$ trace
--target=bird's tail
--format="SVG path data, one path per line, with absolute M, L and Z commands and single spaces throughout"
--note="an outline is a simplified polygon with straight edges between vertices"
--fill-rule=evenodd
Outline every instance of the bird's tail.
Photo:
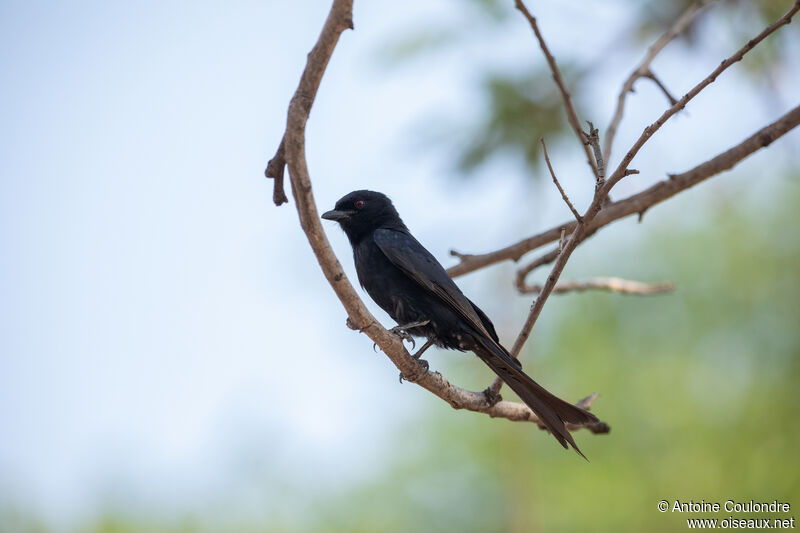
M 561 444 L 564 448 L 568 449 L 568 443 L 583 457 L 571 434 L 566 427 L 566 423 L 585 425 L 599 422 L 595 416 L 587 411 L 565 401 L 552 394 L 537 383 L 523 371 L 520 363 L 504 348 L 498 343 L 486 338 L 479 338 L 474 351 L 524 402 L 537 416 L 541 422 Z

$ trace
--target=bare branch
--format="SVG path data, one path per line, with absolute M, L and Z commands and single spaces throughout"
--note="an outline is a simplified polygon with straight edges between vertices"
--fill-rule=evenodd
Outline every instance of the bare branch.
M 577 221 L 581 222 L 581 216 L 574 207 L 559 182 L 555 174 L 550 161 L 547 151 L 544 139 L 541 139 L 541 143 L 543 148 L 544 157 L 551 176 L 563 199 L 573 214 Z
M 596 179 L 598 175 L 598 171 L 597 166 L 586 143 L 585 136 L 581 128 L 579 119 L 572 103 L 570 95 L 564 84 L 558 67 L 554 58 L 550 52 L 540 31 L 535 17 L 529 12 L 522 0 L 515 0 L 515 6 L 525 17 L 528 21 L 535 35 L 544 54 L 551 71 L 554 80 L 561 94 L 567 116 L 568 121 L 576 135 L 584 150 L 587 158 L 587 161 Z
M 379 346 L 404 376 L 446 401 L 455 408 L 485 413 L 490 416 L 538 423 L 537 417 L 526 405 L 512 402 L 491 402 L 485 392 L 471 392 L 455 386 L 437 372 L 429 372 L 407 352 L 401 340 L 381 326 L 364 305 L 346 276 L 323 231 L 313 195 L 305 154 L 305 127 L 314 98 L 329 60 L 341 34 L 345 29 L 352 28 L 352 0 L 335 0 L 317 42 L 310 53 L 297 90 L 289 106 L 286 131 L 283 142 L 286 162 L 300 223 L 325 276 L 348 313 L 347 326 L 364 333 Z M 592 432 L 607 432 L 609 427 L 602 422 L 588 427 Z M 567 427 L 572 431 L 578 427 Z
M 591 222 L 599 210 L 605 197 L 601 192 L 601 188 L 596 190 L 593 201 L 581 219 L 575 223 L 575 227 L 564 245 L 559 247 L 560 251 L 546 280 L 534 302 L 527 318 L 513 345 L 512 353 L 517 357 L 528 338 L 542 310 L 545 303 L 552 291 L 571 254 L 581 241 L 585 232 L 586 224 Z
M 525 284 L 525 279 L 529 273 L 540 266 L 551 263 L 557 258 L 563 249 L 563 244 L 565 236 L 563 227 L 559 243 L 556 248 L 536 259 L 518 271 L 515 278 L 515 284 L 521 291 Z M 489 394 L 493 396 L 499 394 L 504 382 L 498 375 L 487 390 Z M 522 344 L 515 343 L 510 353 L 516 359 L 518 359 Z M 576 220 L 581 220 L 579 215 Z
M 600 148 L 599 133 L 597 129 L 593 126 L 592 122 L 587 121 L 589 128 L 589 132 L 584 134 L 587 140 L 587 144 L 591 146 L 594 152 L 596 164 L 597 164 L 597 172 L 596 181 L 598 186 L 602 186 L 605 180 L 605 165 L 603 156 Z
M 643 76 L 653 81 L 663 93 L 669 101 L 670 105 L 674 105 L 677 103 L 677 99 L 672 96 L 672 95 L 666 87 L 654 73 L 649 69 Z
M 569 292 L 581 292 L 589 290 L 597 290 L 634 295 L 650 295 L 673 291 L 675 286 L 670 282 L 652 283 L 646 283 L 614 277 L 598 277 L 583 281 L 571 281 L 559 282 L 553 289 L 553 294 L 561 294 Z M 521 293 L 539 293 L 542 289 L 542 285 L 526 285 L 517 286 Z
M 284 187 L 284 170 L 286 165 L 285 156 L 285 138 L 282 138 L 275 155 L 269 162 L 265 170 L 265 177 L 274 179 L 273 197 L 273 201 L 276 206 L 280 206 L 284 203 L 288 203 L 288 199 L 285 194 Z
M 639 65 L 625 81 L 617 99 L 617 105 L 612 119 L 605 133 L 604 155 L 606 161 L 610 163 L 611 151 L 616 133 L 623 116 L 625 101 L 629 93 L 633 92 L 633 86 L 637 79 L 646 76 L 650 69 L 650 65 L 655 58 L 664 48 L 670 42 L 687 28 L 703 8 L 715 0 L 702 0 L 691 5 L 687 9 L 669 29 L 648 49 L 647 53 Z M 671 106 L 676 102 L 671 101 Z
M 536 423 L 541 430 L 546 430 L 546 427 L 540 423 L 535 414 L 527 408 L 524 404 L 504 401 L 496 402 L 491 411 L 483 411 L 492 418 L 499 417 L 505 418 L 514 421 L 530 421 Z M 610 428 L 604 421 L 586 426 L 583 426 L 567 423 L 566 426 L 569 431 L 575 431 L 584 428 L 595 434 L 604 434 L 610 432 Z M 589 410 L 599 394 L 595 393 L 576 402 L 575 405 L 585 410 Z M 498 391 L 503 382 L 499 381 Z M 497 396 L 497 390 L 493 394 Z
M 800 105 L 788 112 L 774 122 L 766 126 L 737 145 L 684 173 L 670 175 L 669 179 L 661 181 L 639 193 L 622 200 L 606 204 L 588 228 L 591 233 L 617 220 L 636 213 L 643 213 L 651 207 L 707 179 L 732 168 L 745 158 L 758 150 L 767 146 L 800 124 Z M 545 231 L 495 251 L 483 254 L 463 254 L 461 262 L 447 271 L 451 276 L 456 277 L 507 260 L 518 261 L 523 255 L 548 243 L 558 241 L 562 228 L 569 232 L 574 230 L 576 222 L 570 221 L 553 227 Z
M 793 16 L 800 8 L 800 0 L 797 0 L 793 6 L 778 20 L 748 42 L 728 58 L 721 62 L 717 68 L 688 92 L 675 104 L 667 110 L 653 123 L 645 128 L 640 136 L 625 155 L 615 171 L 608 179 L 604 187 L 606 195 L 624 175 L 630 163 L 641 148 L 664 123 L 676 113 L 685 108 L 686 104 L 706 87 L 715 81 L 720 74 L 733 64 L 741 60 L 745 54 L 751 50 L 768 36 L 781 27 L 790 23 Z
M 525 282 L 527 275 L 535 269 L 546 264 L 548 264 L 555 260 L 561 249 L 561 245 L 536 259 L 524 267 L 518 270 L 515 276 L 515 280 L 514 284 L 520 292 L 524 292 Z
M 541 430 L 546 430 L 545 426 L 541 424 L 535 414 L 523 404 L 514 402 L 502 401 L 502 400 L 486 411 L 481 411 L 493 418 L 499 417 L 514 421 L 529 421 L 537 424 Z M 600 422 L 584 426 L 568 423 L 566 425 L 567 429 L 573 432 L 584 428 L 595 434 L 605 434 L 610 432 L 610 427 L 604 422 Z M 595 393 L 586 397 L 575 403 L 575 405 L 589 411 L 591 406 L 599 394 Z

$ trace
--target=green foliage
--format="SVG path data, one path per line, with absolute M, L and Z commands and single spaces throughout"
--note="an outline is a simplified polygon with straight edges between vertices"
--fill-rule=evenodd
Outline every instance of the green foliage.
M 505 74 L 490 74 L 483 80 L 483 89 L 487 97 L 488 114 L 476 129 L 471 131 L 469 138 L 459 157 L 458 166 L 464 172 L 472 170 L 494 155 L 503 152 L 522 155 L 527 165 L 535 169 L 541 157 L 540 139 L 560 136 L 567 126 L 563 118 L 563 109 L 560 96 L 550 78 L 549 71 L 540 70 L 529 76 L 517 77 Z
M 386 44 L 382 51 L 382 55 L 385 60 L 394 63 L 412 60 L 431 51 L 445 46 L 451 43 L 457 36 L 452 28 L 442 27 L 431 27 L 427 26 L 416 29 L 401 39 L 395 40 Z

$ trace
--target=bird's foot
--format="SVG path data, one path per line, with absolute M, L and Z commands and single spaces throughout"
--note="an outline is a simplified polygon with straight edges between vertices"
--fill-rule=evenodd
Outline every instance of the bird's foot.
M 425 320 L 396 326 L 388 330 L 389 332 L 403 340 L 410 342 L 413 350 L 416 346 L 415 341 L 411 334 L 409 334 L 407 330 L 412 328 L 426 325 L 431 321 Z M 373 350 L 376 351 L 377 345 L 375 342 L 373 345 Z
M 427 361 L 420 358 L 423 353 L 432 345 L 435 344 L 433 340 L 429 339 L 421 348 L 417 353 L 413 354 L 412 357 L 414 359 L 422 366 L 424 370 L 422 374 L 423 376 L 428 373 L 429 368 L 429 364 Z M 420 376 L 418 376 L 414 379 L 410 379 L 402 374 L 402 371 L 400 374 L 400 383 L 402 383 L 404 379 L 411 382 L 414 382 L 418 380 Z
M 429 319 L 396 326 L 390 329 L 389 328 L 389 332 L 401 338 L 401 340 L 405 340 L 411 342 L 412 346 L 412 350 L 416 346 L 413 337 L 409 334 L 408 330 L 412 328 L 417 327 L 424 326 L 430 323 Z
M 423 376 L 428 373 L 429 369 L 429 364 L 426 360 L 420 359 L 416 356 L 411 356 L 416 359 L 419 365 L 423 367 L 421 374 L 416 372 L 415 376 L 406 376 L 401 372 L 399 375 L 399 382 L 402 384 L 404 380 L 408 381 L 413 383 L 417 381 Z
M 415 347 L 415 341 L 413 337 L 406 331 L 398 326 L 394 328 L 389 329 L 388 331 L 401 339 L 401 341 L 407 341 L 411 343 L 412 349 L 416 348 Z
M 502 397 L 499 393 L 494 391 L 491 386 L 484 389 L 483 393 L 488 404 L 491 407 L 495 405 L 502 400 Z

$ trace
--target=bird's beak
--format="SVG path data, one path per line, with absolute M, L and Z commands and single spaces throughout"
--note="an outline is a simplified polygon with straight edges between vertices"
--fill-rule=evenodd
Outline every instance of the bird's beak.
M 324 219 L 336 221 L 340 221 L 349 217 L 354 214 L 354 211 L 336 210 L 335 209 L 326 212 L 320 216 Z

